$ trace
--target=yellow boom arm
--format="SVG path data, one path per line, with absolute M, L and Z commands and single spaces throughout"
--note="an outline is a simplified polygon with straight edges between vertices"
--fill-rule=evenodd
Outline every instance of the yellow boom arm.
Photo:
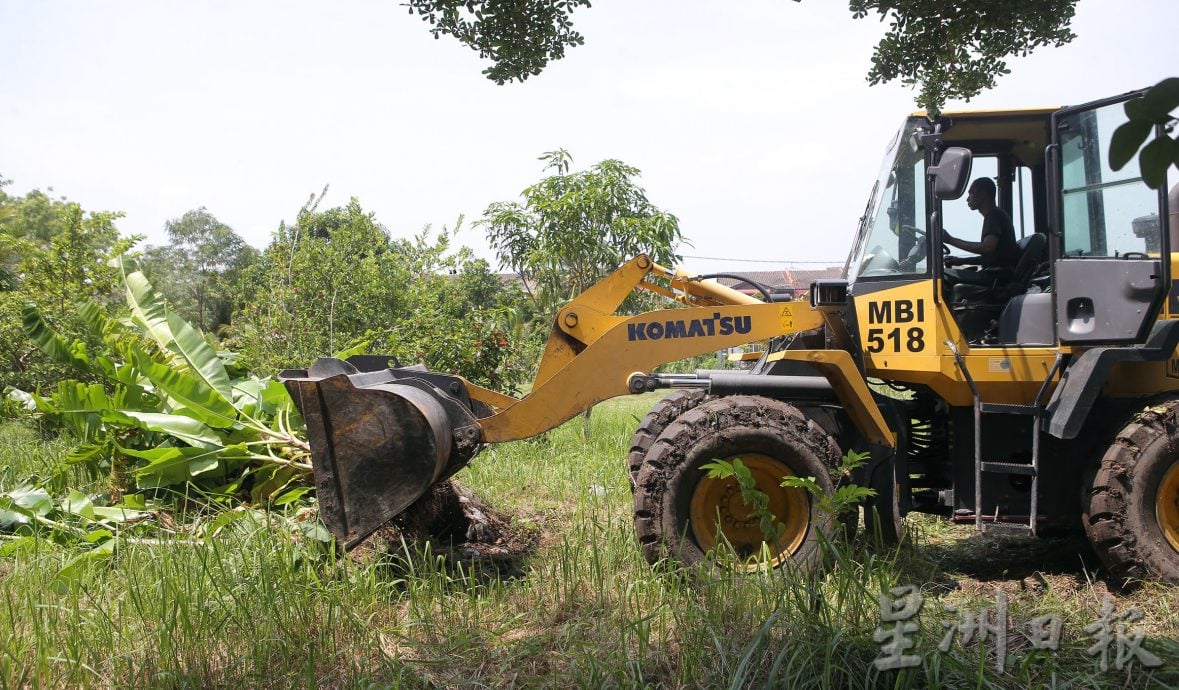
M 691 280 L 684 271 L 672 271 L 639 255 L 559 310 L 530 394 L 517 400 L 467 383 L 471 397 L 492 406 L 496 413 L 479 421 L 484 442 L 495 443 L 530 437 L 552 428 L 601 401 L 635 391 L 631 384 L 660 364 L 781 335 L 818 329 L 825 322 L 823 313 L 804 302 L 766 303 L 712 281 Z M 891 436 L 863 381 L 853 367 L 852 383 L 837 381 L 836 390 L 848 406 L 871 410 L 858 415 L 873 432 L 870 436 L 891 444 Z M 629 317 L 614 313 L 636 289 L 648 290 L 677 301 L 688 307 L 660 310 Z M 823 362 L 842 377 L 850 360 L 844 352 L 839 367 Z

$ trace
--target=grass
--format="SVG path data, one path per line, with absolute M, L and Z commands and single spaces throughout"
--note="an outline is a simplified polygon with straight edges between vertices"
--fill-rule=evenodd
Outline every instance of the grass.
M 538 536 L 538 545 L 512 577 L 480 564 L 446 565 L 427 551 L 399 560 L 356 561 L 318 551 L 281 529 L 243 523 L 199 545 L 128 546 L 58 594 L 50 587 L 54 575 L 77 550 L 46 541 L 0 556 L 0 687 L 667 687 L 732 688 L 955 687 L 1179 687 L 1179 597 L 1171 586 L 1151 585 L 1115 600 L 1118 611 L 1141 609 L 1147 649 L 1165 661 L 1159 669 L 1099 670 L 1084 627 L 1095 621 L 1107 586 L 1083 542 L 977 537 L 968 529 L 910 516 L 910 541 L 894 550 L 871 549 L 867 537 L 829 551 L 830 566 L 821 577 L 800 578 L 781 573 L 753 576 L 648 567 L 634 542 L 625 458 L 631 432 L 655 398 L 640 395 L 597 407 L 585 440 L 581 418 L 538 439 L 491 448 L 458 478 Z M 881 590 L 914 584 L 925 598 L 913 639 L 921 667 L 899 671 L 876 671 Z M 0 490 L 9 490 L 33 473 L 46 477 L 67 448 L 61 441 L 45 441 L 18 426 L 0 427 Z M 937 651 L 947 621 L 994 606 L 998 588 L 1007 593 L 1010 634 L 1006 669 L 997 671 L 992 638 L 982 648 L 956 640 L 948 653 Z M 1018 634 L 1033 617 L 1060 615 L 1065 629 L 1059 651 L 1035 650 Z

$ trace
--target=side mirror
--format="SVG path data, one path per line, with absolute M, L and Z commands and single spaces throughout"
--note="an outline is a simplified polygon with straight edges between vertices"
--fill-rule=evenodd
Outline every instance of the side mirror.
M 965 191 L 970 176 L 972 163 L 972 154 L 970 150 L 958 147 L 952 147 L 945 150 L 941 155 L 937 163 L 927 169 L 926 174 L 933 181 L 933 192 L 936 199 L 941 200 L 952 200 L 960 198 Z

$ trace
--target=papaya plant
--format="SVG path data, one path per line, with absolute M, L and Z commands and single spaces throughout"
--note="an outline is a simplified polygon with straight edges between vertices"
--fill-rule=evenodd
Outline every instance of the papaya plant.
M 310 449 L 302 434 L 302 422 L 280 382 L 253 376 L 238 365 L 234 354 L 215 350 L 200 331 L 176 314 L 130 258 L 120 257 L 111 262 L 121 275 L 130 316 L 112 320 L 92 303 L 78 304 L 78 311 L 86 325 L 104 346 L 93 353 L 82 340 L 68 340 L 53 330 L 36 308 L 28 304 L 22 313 L 22 327 L 35 345 L 52 358 L 101 383 L 65 380 L 47 395 L 30 394 L 40 412 L 72 430 L 80 441 L 68 460 L 110 473 L 110 490 L 114 497 L 129 492 L 195 491 L 216 501 L 279 505 L 294 502 L 310 490 Z

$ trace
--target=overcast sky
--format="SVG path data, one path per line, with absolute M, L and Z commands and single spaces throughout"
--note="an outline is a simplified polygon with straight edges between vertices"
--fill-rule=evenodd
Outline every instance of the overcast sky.
M 876 19 L 854 20 L 842 1 L 600 0 L 572 17 L 587 42 L 526 83 L 498 86 L 484 78 L 478 55 L 450 39 L 437 40 L 396 1 L 249 2 L 0 0 L 0 176 L 13 180 L 9 193 L 51 188 L 91 210 L 123 210 L 120 229 L 162 243 L 164 222 L 202 205 L 259 248 L 283 219 L 290 221 L 309 196 L 330 184 L 326 205 L 341 205 L 354 195 L 397 237 L 468 218 L 459 242 L 492 259 L 481 232 L 471 224 L 490 202 L 513 199 L 542 174 L 539 154 L 562 146 L 572 153 L 576 170 L 610 157 L 637 166 L 652 203 L 676 214 L 693 246 L 680 250 L 690 257 L 760 260 L 768 264 L 686 258 L 689 270 L 773 270 L 788 262 L 843 262 L 889 136 L 914 106 L 914 92 L 900 85 L 867 86 L 870 52 L 884 29 Z M 1074 104 L 1148 85 L 1179 73 L 1179 0 L 1081 0 L 1073 27 L 1079 37 L 1070 45 L 1010 60 L 1011 74 L 969 106 L 993 107 Z

